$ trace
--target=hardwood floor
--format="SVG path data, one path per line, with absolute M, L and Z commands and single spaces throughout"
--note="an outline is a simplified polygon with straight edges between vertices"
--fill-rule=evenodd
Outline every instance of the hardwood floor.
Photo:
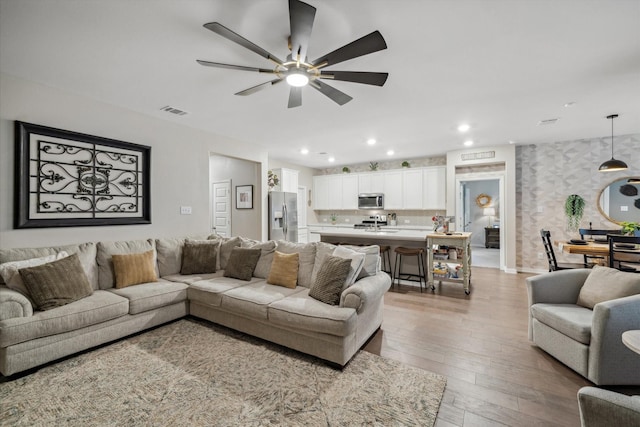
M 513 426 L 580 426 L 580 419 L 576 395 L 579 388 L 591 383 L 528 341 L 527 334 L 527 294 L 525 282 L 526 274 L 507 274 L 496 269 L 473 267 L 472 292 L 467 297 L 460 284 L 443 282 L 434 292 L 420 293 L 419 288 L 406 285 L 390 290 L 385 296 L 384 322 L 381 329 L 366 346 L 364 350 L 447 376 L 447 385 L 436 423 L 437 427 L 506 425 Z M 640 390 L 631 389 L 631 393 L 640 395 Z

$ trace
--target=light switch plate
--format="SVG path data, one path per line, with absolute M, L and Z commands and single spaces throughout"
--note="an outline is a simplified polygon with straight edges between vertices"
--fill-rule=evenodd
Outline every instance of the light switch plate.
M 628 206 L 620 206 L 620 210 L 623 212 L 627 212 L 628 210 Z
M 191 215 L 192 213 L 192 207 L 190 206 L 181 206 L 180 209 L 180 214 L 183 215 Z

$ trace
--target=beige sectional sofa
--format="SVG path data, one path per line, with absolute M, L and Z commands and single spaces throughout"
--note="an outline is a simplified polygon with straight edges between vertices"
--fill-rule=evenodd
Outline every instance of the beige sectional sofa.
M 0 250 L 0 265 L 11 261 L 26 260 L 60 253 L 77 254 L 93 291 L 90 296 L 46 311 L 35 310 L 29 297 L 0 283 L 0 373 L 8 376 L 75 353 L 189 315 L 208 320 L 344 366 L 382 323 L 383 296 L 391 284 L 389 276 L 380 270 L 380 259 L 377 246 L 355 249 L 366 254 L 363 268 L 354 284 L 341 291 L 339 305 L 326 304 L 309 296 L 309 289 L 325 256 L 334 252 L 336 246 L 320 242 L 304 244 L 284 242 L 259 242 L 237 237 L 223 240 L 218 251 L 218 268 L 216 273 L 181 275 L 182 250 L 186 238 L 175 238 L 89 243 L 56 247 Z M 112 258 L 113 254 L 134 254 L 153 250 L 158 280 L 116 290 Z M 299 261 L 297 284 L 294 289 L 267 283 L 271 257 L 276 250 L 285 253 L 298 253 Z M 261 248 L 260 259 L 250 280 L 246 281 L 224 276 L 225 264 L 232 249 L 239 246 Z

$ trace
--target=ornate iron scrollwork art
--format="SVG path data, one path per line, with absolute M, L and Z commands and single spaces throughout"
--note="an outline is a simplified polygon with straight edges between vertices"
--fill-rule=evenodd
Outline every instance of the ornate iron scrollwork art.
M 16 187 L 15 228 L 137 224 L 150 224 L 150 147 L 16 121 Z

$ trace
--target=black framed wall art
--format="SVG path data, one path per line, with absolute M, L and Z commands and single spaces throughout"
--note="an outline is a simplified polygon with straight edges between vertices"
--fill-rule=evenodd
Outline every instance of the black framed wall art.
M 147 146 L 16 121 L 15 126 L 15 201 L 14 228 L 38 228 L 43 227 L 151 224 L 150 183 L 150 165 L 151 147 Z

